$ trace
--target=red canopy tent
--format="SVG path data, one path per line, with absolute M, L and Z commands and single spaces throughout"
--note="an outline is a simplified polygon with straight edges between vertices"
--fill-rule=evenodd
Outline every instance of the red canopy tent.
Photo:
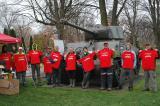
M 9 44 L 16 43 L 21 43 L 21 39 L 12 37 L 8 35 L 4 34 L 0 34 L 0 43 L 5 43 Z

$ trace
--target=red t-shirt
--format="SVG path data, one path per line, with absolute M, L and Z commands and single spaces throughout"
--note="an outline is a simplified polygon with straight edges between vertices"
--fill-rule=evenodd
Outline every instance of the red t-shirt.
M 76 60 L 77 62 L 76 54 L 74 53 L 69 53 L 66 57 L 66 71 L 75 71 L 76 69 Z
M 124 51 L 121 56 L 122 60 L 122 68 L 127 69 L 134 69 L 134 68 L 135 54 L 133 52 L 129 51 Z
M 16 72 L 25 72 L 27 69 L 27 59 L 25 54 L 15 54 L 14 56 L 14 60 Z
M 41 51 L 35 50 L 31 50 L 30 52 L 29 50 L 28 57 L 29 55 L 29 60 L 31 63 L 32 64 L 40 64 L 40 57 L 41 57 L 43 53 Z
M 158 56 L 158 52 L 155 50 L 142 50 L 141 52 L 140 50 L 139 57 L 140 58 L 142 59 L 142 67 L 144 71 L 150 71 L 153 70 L 151 71 L 155 70 L 156 66 L 156 59 Z
M 60 66 L 61 61 L 62 57 L 60 53 L 61 52 L 51 52 L 51 55 L 50 55 L 52 59 L 54 62 L 52 65 L 52 66 L 54 69 L 58 69 Z M 56 60 L 56 61 L 55 62 L 55 60 Z
M 86 72 L 90 72 L 93 71 L 94 67 L 95 69 L 94 60 L 95 53 L 92 53 L 84 57 L 77 61 L 81 63 L 82 63 L 83 70 Z
M 100 61 L 100 67 L 103 68 L 108 68 L 112 66 L 112 58 L 114 54 L 114 51 L 108 48 L 105 48 L 101 50 L 98 52 L 98 57 Z
M 48 57 L 44 57 L 43 60 L 44 67 L 44 71 L 47 75 L 47 73 L 51 74 L 52 72 L 52 63 L 50 62 Z
M 8 69 L 9 71 L 12 66 L 12 55 L 9 53 L 4 53 L 0 55 L 0 60 L 5 62 L 6 67 L 7 71 Z

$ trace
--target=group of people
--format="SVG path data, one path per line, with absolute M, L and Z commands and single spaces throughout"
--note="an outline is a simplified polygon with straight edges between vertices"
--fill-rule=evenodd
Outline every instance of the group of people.
M 28 54 L 23 53 L 23 48 L 21 47 L 18 48 L 18 52 L 12 55 L 11 54 L 7 52 L 6 47 L 3 48 L 2 53 L 0 56 L 0 61 L 5 61 L 6 65 L 6 71 L 10 71 L 11 69 L 16 71 L 17 79 L 21 80 L 23 85 L 27 84 L 26 83 L 25 77 L 26 75 L 26 71 L 28 67 L 29 64 L 31 64 L 32 75 L 33 81 L 37 83 L 37 84 L 41 82 L 40 73 L 40 63 L 42 62 L 44 65 L 44 73 L 46 74 L 47 82 L 48 85 L 53 85 L 53 87 L 58 86 L 56 85 L 60 84 L 58 77 L 60 73 L 59 70 L 61 66 L 62 59 L 64 58 L 65 62 L 65 71 L 68 73 L 69 87 L 75 87 L 76 83 L 76 76 L 77 64 L 82 64 L 83 74 L 82 88 L 87 89 L 85 88 L 89 88 L 91 72 L 95 70 L 95 64 L 94 60 L 99 58 L 99 64 L 101 80 L 101 88 L 99 88 L 103 90 L 106 89 L 106 84 L 108 85 L 106 90 L 110 91 L 112 90 L 113 76 L 113 71 L 115 70 L 112 70 L 113 63 L 112 61 L 114 57 L 115 51 L 110 48 L 108 42 L 104 42 L 104 47 L 102 50 L 91 52 L 90 54 L 86 46 L 83 49 L 83 53 L 81 57 L 79 58 L 75 52 L 73 48 L 69 48 L 68 53 L 63 55 L 59 52 L 58 47 L 55 47 L 52 51 L 52 48 L 48 47 L 45 53 L 40 52 L 42 51 L 36 50 L 34 48 L 27 53 Z M 159 58 L 158 51 L 158 50 L 152 48 L 150 44 L 146 44 L 144 50 L 140 50 L 138 54 L 138 59 L 141 59 L 142 63 L 142 68 L 144 71 L 144 76 L 145 82 L 144 91 L 148 91 L 151 90 L 156 92 L 157 90 L 156 75 L 155 69 L 156 71 L 156 59 Z M 122 71 L 119 78 L 119 84 L 118 88 L 121 89 L 123 88 L 124 76 L 127 72 L 129 83 L 128 90 L 131 91 L 133 90 L 134 74 L 134 69 L 136 68 L 137 62 L 137 57 L 136 53 L 132 50 L 132 45 L 129 43 L 127 43 L 126 48 L 121 54 L 121 63 Z M 37 73 L 37 78 L 36 76 Z

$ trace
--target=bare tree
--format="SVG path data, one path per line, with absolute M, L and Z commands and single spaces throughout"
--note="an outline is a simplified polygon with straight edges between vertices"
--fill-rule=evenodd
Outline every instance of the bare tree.
M 124 7 L 124 14 L 126 18 L 126 20 L 129 26 L 130 34 L 129 33 L 130 37 L 130 42 L 132 42 L 134 46 L 138 46 L 137 37 L 138 39 L 138 30 L 139 32 L 138 25 L 141 17 L 137 15 L 139 14 L 138 13 L 140 5 L 140 0 L 129 0 L 131 1 L 127 1 L 125 6 Z
M 0 14 L 1 18 L 0 16 L 0 22 L 3 28 L 4 27 L 8 29 L 12 29 L 11 28 L 15 22 L 17 18 L 17 13 L 18 13 L 15 9 L 13 12 L 13 9 L 8 6 L 5 2 L 1 2 L 0 5 Z
M 123 10 L 123 8 L 124 8 L 127 1 L 128 0 L 112 0 L 113 2 L 113 4 L 111 9 L 108 14 L 111 15 L 111 25 L 114 25 L 112 26 L 117 25 L 118 25 L 118 19 Z M 106 3 L 110 3 L 105 1 L 107 0 L 99 0 L 99 6 L 101 18 L 101 24 L 105 26 L 108 26 L 108 21 L 107 8 L 108 4 Z
M 40 0 L 42 1 L 34 0 L 27 0 L 29 4 L 28 7 L 30 7 L 32 9 L 34 16 L 34 17 L 36 21 L 45 25 L 57 26 L 56 27 L 60 35 L 60 39 L 63 39 L 65 34 L 64 33 L 64 26 L 65 25 L 61 24 L 62 20 L 69 21 L 74 18 L 75 18 L 80 15 L 80 14 L 84 12 L 83 10 L 86 8 L 86 5 L 89 0 Z
M 143 7 L 148 11 L 151 19 L 153 32 L 156 39 L 155 44 L 156 42 L 157 47 L 160 48 L 160 41 L 159 43 L 160 39 L 160 0 L 148 0 L 148 2 L 146 2 L 144 1 Z
M 118 19 L 123 10 L 123 8 L 124 8 L 127 1 L 128 0 L 113 0 L 113 4 L 112 13 L 112 21 L 111 25 L 118 25 Z M 121 5 L 121 7 L 117 7 L 120 5 Z M 131 0 L 129 0 L 129 1 L 130 1 Z
M 99 6 L 101 18 L 101 24 L 105 26 L 108 26 L 108 18 L 107 20 L 108 16 L 107 18 L 106 4 L 106 0 L 99 0 Z

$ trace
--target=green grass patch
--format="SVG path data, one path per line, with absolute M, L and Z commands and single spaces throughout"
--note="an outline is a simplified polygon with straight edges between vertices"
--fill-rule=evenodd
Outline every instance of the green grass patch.
M 49 88 L 41 87 L 35 88 L 31 85 L 31 81 L 29 79 L 30 84 L 28 84 L 28 87 L 23 87 L 20 89 L 20 93 L 21 94 L 12 96 L 0 95 L 0 106 L 160 106 L 160 90 L 156 93 L 148 92 L 144 92 L 142 91 L 144 83 L 144 79 L 136 83 L 132 92 L 130 92 L 127 90 L 116 90 L 109 92 L 105 91 L 101 91 L 98 89 L 90 89 L 86 90 L 79 88 L 69 88 L 65 87 L 53 88 Z M 158 74 L 157 82 L 158 80 L 158 85 L 160 85 L 160 77 Z M 160 65 L 159 64 L 158 69 L 160 69 Z M 157 69 L 157 73 L 160 74 L 160 71 L 159 73 Z
M 0 95 L 0 106 L 152 106 L 160 106 L 160 94 L 159 90 L 157 93 L 147 92 L 140 91 L 143 89 L 143 81 L 139 81 L 135 86 L 134 91 L 130 92 L 126 90 L 115 91 L 109 92 L 105 91 L 101 91 L 97 89 L 92 89 L 84 90 L 80 88 L 69 88 L 65 87 L 57 88 L 48 88 L 42 87 L 34 88 L 31 84 L 27 87 L 22 87 L 19 95 L 11 96 Z M 158 78 L 158 86 L 160 83 L 160 78 Z

